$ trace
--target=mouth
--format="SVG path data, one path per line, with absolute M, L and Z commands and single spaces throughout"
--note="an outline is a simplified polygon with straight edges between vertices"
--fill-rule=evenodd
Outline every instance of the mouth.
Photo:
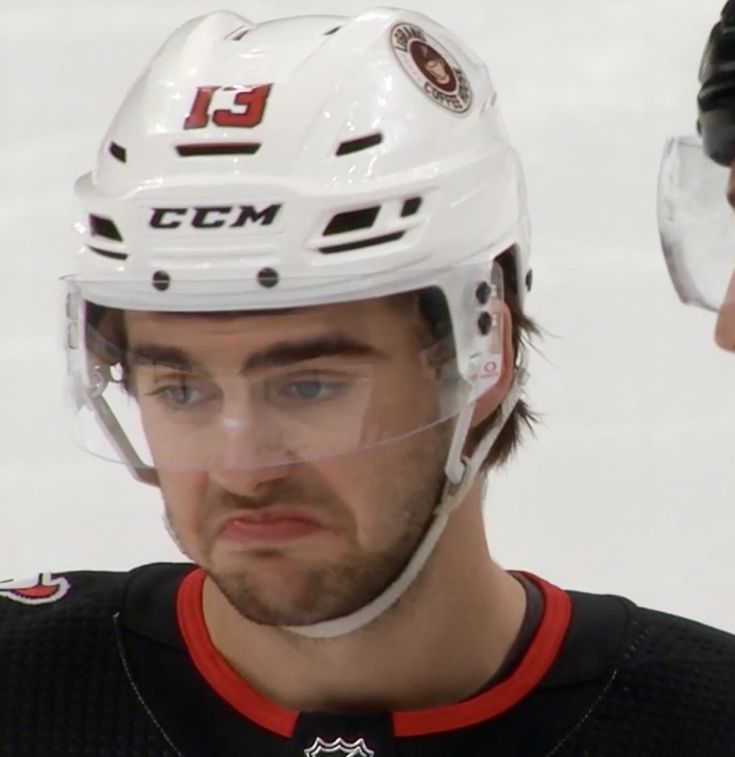
M 245 511 L 230 516 L 223 522 L 218 530 L 219 537 L 227 542 L 233 543 L 241 547 L 263 547 L 305 538 L 326 531 L 325 527 L 306 511 L 302 509 L 281 509 L 268 507 L 259 510 Z

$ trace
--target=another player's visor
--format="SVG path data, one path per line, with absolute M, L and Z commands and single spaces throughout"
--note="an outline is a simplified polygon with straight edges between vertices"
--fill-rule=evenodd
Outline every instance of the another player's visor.
M 123 460 L 134 469 L 189 472 L 222 469 L 252 469 L 314 461 L 366 450 L 429 430 L 455 417 L 476 396 L 471 376 L 461 376 L 446 299 L 437 288 L 348 302 L 269 310 L 212 312 L 162 312 L 104 307 L 83 299 L 84 287 L 73 281 L 67 283 L 69 383 L 78 441 L 85 449 L 106 459 Z M 500 317 L 491 316 L 486 343 L 502 344 Z M 488 360 L 476 367 L 488 379 Z M 492 312 L 494 299 L 490 296 L 486 309 Z
M 716 311 L 720 308 L 728 286 L 735 269 L 735 213 L 727 201 L 728 170 L 717 164 L 705 155 L 699 137 L 677 137 L 667 140 L 660 168 L 658 194 L 658 223 L 664 255 L 675 289 L 683 302 Z

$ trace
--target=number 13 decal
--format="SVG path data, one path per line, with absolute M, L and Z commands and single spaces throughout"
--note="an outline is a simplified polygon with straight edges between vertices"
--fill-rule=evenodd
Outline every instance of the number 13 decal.
M 184 123 L 184 129 L 197 129 L 206 127 L 209 123 L 210 115 L 214 124 L 221 127 L 248 128 L 254 127 L 261 123 L 264 115 L 266 101 L 271 89 L 272 85 L 268 84 L 254 87 L 236 87 L 204 86 L 198 88 L 193 103 Z M 217 108 L 211 111 L 212 98 L 218 90 L 225 92 L 236 92 L 233 99 L 235 105 L 238 109 Z

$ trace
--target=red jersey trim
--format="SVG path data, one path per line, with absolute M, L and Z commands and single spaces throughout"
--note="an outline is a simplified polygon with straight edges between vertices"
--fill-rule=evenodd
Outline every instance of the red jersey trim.
M 279 706 L 264 698 L 248 685 L 221 655 L 212 642 L 205 624 L 202 608 L 202 593 L 205 574 L 201 569 L 194 569 L 183 578 L 178 591 L 176 606 L 178 624 L 190 656 L 200 674 L 216 693 L 243 716 L 272 732 L 290 738 L 299 713 Z
M 511 676 L 490 689 L 469 700 L 443 707 L 392 713 L 394 735 L 401 737 L 421 736 L 468 727 L 497 716 L 514 706 L 533 690 L 547 673 L 557 656 L 569 625 L 571 614 L 571 600 L 564 591 L 533 575 L 524 573 L 541 590 L 544 600 L 544 611 L 534 638 Z M 292 735 L 299 713 L 274 704 L 253 690 L 226 661 L 215 648 L 207 631 L 202 609 L 202 592 L 205 573 L 199 569 L 186 574 L 178 590 L 176 607 L 178 624 L 193 663 L 206 682 L 231 706 L 243 716 L 272 732 L 288 738 Z

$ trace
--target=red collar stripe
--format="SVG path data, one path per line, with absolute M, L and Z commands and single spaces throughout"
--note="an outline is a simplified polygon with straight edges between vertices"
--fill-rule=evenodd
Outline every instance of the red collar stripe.
M 468 727 L 497 716 L 510 709 L 533 690 L 547 673 L 556 658 L 568 628 L 571 615 L 571 600 L 565 592 L 533 575 L 524 573 L 542 592 L 544 599 L 544 611 L 534 638 L 511 675 L 490 689 L 468 700 L 452 705 L 409 712 L 397 712 L 393 714 L 394 732 L 396 736 L 413 736 L 426 735 Z
M 177 610 L 178 624 L 190 656 L 196 668 L 209 685 L 231 706 L 243 716 L 272 732 L 290 739 L 299 713 L 281 707 L 267 700 L 250 687 L 218 652 L 211 640 L 204 620 L 202 608 L 202 592 L 205 575 L 200 568 L 187 574 L 181 582 L 177 598 Z
M 392 713 L 394 734 L 399 737 L 421 736 L 468 727 L 498 716 L 512 707 L 531 692 L 548 672 L 557 656 L 569 625 L 571 614 L 571 600 L 564 591 L 531 574 L 524 574 L 543 591 L 544 611 L 537 631 L 528 649 L 510 677 L 472 699 L 452 705 L 415 711 L 397 712 Z M 206 682 L 231 706 L 243 716 L 270 731 L 287 738 L 292 735 L 299 713 L 276 705 L 253 690 L 224 659 L 214 646 L 206 628 L 202 610 L 202 592 L 205 575 L 202 570 L 194 570 L 185 576 L 180 585 L 177 598 L 177 619 L 183 638 L 193 663 Z

